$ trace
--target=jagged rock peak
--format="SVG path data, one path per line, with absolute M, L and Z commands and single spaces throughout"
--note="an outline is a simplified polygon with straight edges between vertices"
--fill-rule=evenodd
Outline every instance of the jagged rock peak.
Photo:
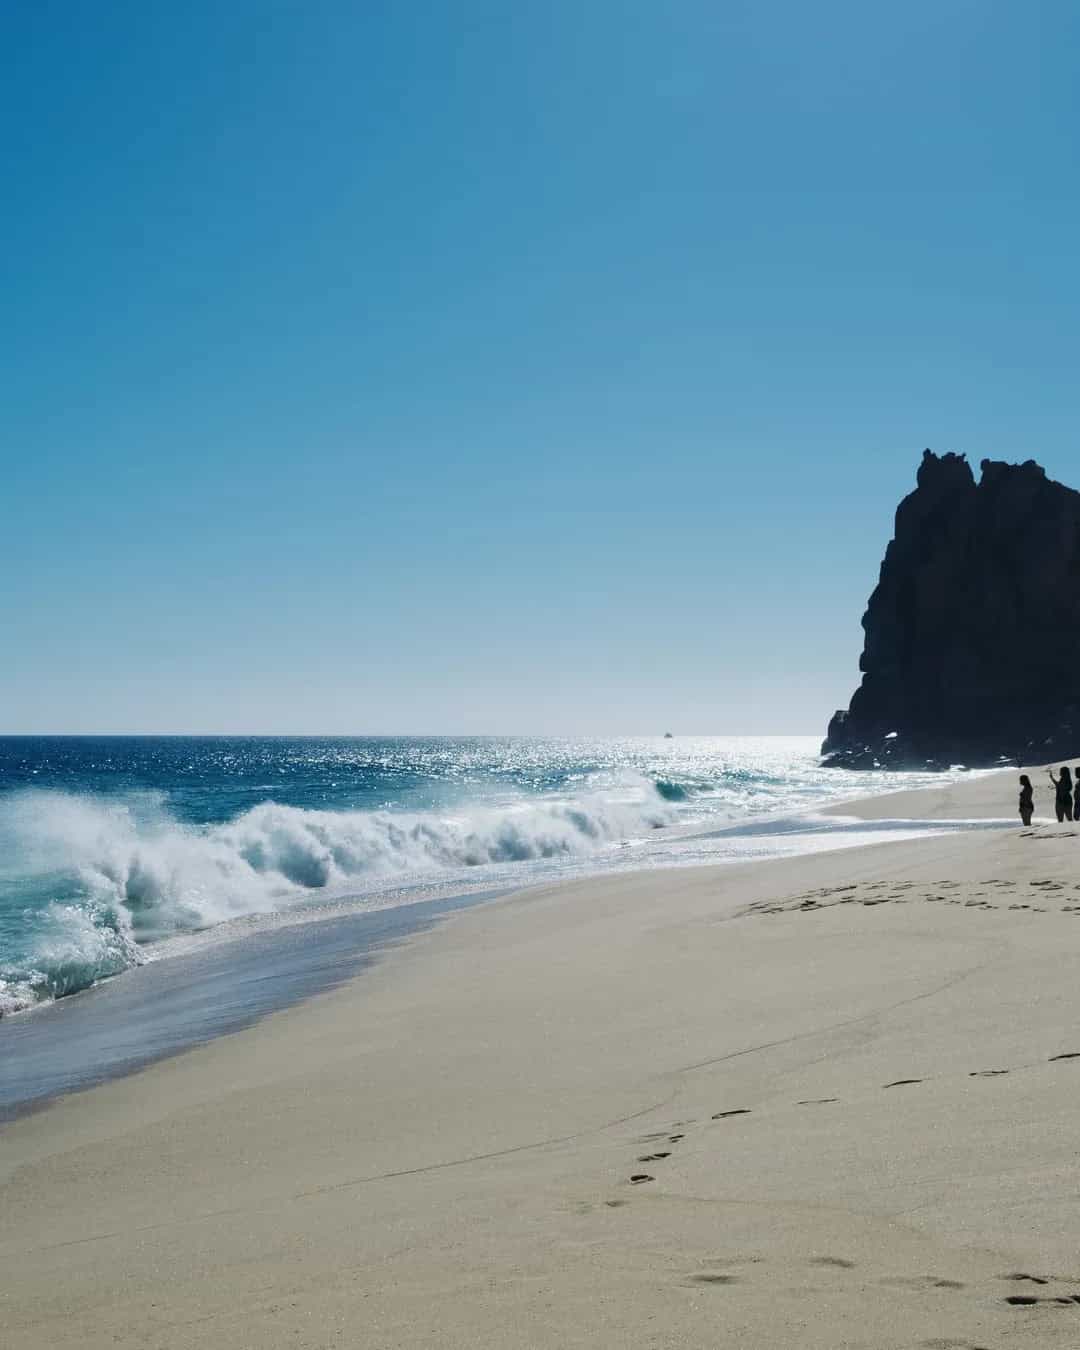
M 927 450 L 918 468 L 916 489 L 898 505 L 895 528 L 863 621 L 865 640 L 860 665 L 864 677 L 847 710 L 833 716 L 823 748 L 828 762 L 856 767 L 985 764 L 1025 757 L 1047 758 L 1080 752 L 1080 492 L 1050 480 L 1033 459 L 1018 465 L 983 459 L 977 482 L 965 455 Z
M 975 481 L 973 473 L 965 455 L 952 452 L 947 452 L 939 456 L 928 448 L 923 451 L 923 458 L 917 473 L 917 484 L 919 489 L 940 492 L 962 490 L 966 487 L 975 487 Z

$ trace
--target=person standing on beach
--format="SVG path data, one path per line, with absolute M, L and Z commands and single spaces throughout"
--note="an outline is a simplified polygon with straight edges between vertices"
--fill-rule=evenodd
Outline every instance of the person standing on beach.
M 1074 806 L 1074 820 L 1080 821 L 1080 764 L 1075 769 Z
M 1026 828 L 1031 825 L 1033 810 L 1033 790 L 1029 775 L 1020 775 L 1020 781 L 1021 789 L 1019 799 L 1019 811 L 1022 823 Z
M 1055 788 L 1055 809 L 1058 822 L 1073 821 L 1073 786 L 1071 772 L 1068 766 L 1063 766 L 1060 771 L 1060 776 L 1055 778 L 1052 770 L 1048 770 L 1049 777 Z

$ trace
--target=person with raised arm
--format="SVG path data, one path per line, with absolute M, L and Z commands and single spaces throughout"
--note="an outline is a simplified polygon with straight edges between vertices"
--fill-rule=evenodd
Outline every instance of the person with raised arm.
M 1070 770 L 1068 766 L 1062 766 L 1059 777 L 1055 778 L 1052 770 L 1048 770 L 1049 777 L 1055 788 L 1055 810 L 1058 822 L 1073 821 L 1073 784 Z

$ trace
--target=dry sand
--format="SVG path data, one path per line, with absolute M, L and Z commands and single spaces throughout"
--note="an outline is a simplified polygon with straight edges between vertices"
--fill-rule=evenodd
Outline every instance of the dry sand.
M 977 773 L 968 778 L 945 781 L 939 786 L 879 795 L 848 804 L 841 804 L 826 808 L 824 814 L 857 816 L 864 819 L 975 820 L 1017 818 L 1018 778 L 1020 772 L 1027 773 L 1033 784 L 1037 816 L 1047 822 L 1053 819 L 1054 789 L 1048 777 L 1047 766 Z
M 1080 832 L 1044 824 L 946 836 L 750 866 L 642 873 L 534 891 L 463 914 L 403 946 L 353 983 L 233 1035 L 0 1129 L 0 1342 L 5 1347 L 673 1347 L 1077 1347 L 1080 1339 L 1080 1203 L 1077 1171 L 1080 1039 Z M 911 816 L 1013 814 L 1015 773 L 913 797 L 903 809 Z M 899 814 L 896 799 L 865 811 Z

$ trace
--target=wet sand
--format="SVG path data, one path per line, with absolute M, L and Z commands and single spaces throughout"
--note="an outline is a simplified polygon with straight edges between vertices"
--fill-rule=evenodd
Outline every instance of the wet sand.
M 1080 827 L 975 831 L 752 865 L 622 875 L 532 891 L 460 914 L 393 951 L 360 978 L 238 1032 L 0 1127 L 0 1325 L 10 1346 L 284 1347 L 539 1346 L 953 1347 L 1074 1346 L 1080 1342 L 1076 1128 L 1080 1091 Z M 1014 814 L 1014 772 L 844 811 L 974 818 Z M 1034 773 L 1039 811 L 1050 799 Z

